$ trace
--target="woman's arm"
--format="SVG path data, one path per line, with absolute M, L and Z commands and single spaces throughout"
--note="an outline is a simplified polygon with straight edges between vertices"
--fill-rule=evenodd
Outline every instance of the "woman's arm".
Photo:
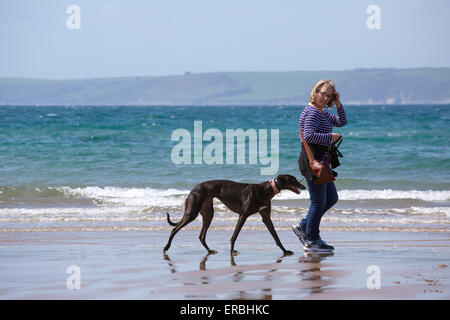
M 333 126 L 338 127 L 342 127 L 346 125 L 347 123 L 346 114 L 344 109 L 341 104 L 341 106 L 339 107 L 337 107 L 337 112 L 338 114 L 336 115 L 332 113 L 327 112 L 327 115 L 328 119 Z
M 329 145 L 332 140 L 332 133 L 318 133 L 317 130 L 320 124 L 320 112 L 308 112 L 305 116 L 304 123 L 302 129 L 305 141 L 309 143 L 324 145 Z
M 340 96 L 339 92 L 335 91 L 334 93 L 335 97 L 335 102 L 337 110 L 338 115 L 333 114 L 331 113 L 327 113 L 328 119 L 333 126 L 338 127 L 342 127 L 346 125 L 347 123 L 346 115 L 345 111 L 342 106 L 342 104 L 340 100 Z

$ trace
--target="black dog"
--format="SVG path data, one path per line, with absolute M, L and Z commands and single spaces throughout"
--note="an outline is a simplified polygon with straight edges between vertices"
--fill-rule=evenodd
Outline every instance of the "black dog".
M 304 190 L 306 187 L 299 183 L 295 177 L 290 175 L 280 175 L 275 179 L 258 184 L 253 184 L 239 183 L 227 180 L 214 180 L 201 183 L 195 186 L 188 196 L 185 202 L 185 213 L 181 220 L 177 223 L 172 223 L 168 213 L 167 216 L 168 223 L 174 227 L 170 235 L 168 242 L 164 248 L 164 252 L 169 249 L 173 238 L 177 232 L 197 217 L 200 211 L 203 219 L 203 225 L 199 237 L 200 241 L 209 253 L 217 253 L 208 247 L 205 240 L 207 231 L 213 218 L 214 211 L 213 206 L 213 198 L 217 198 L 223 202 L 230 210 L 239 214 L 239 218 L 235 230 L 231 239 L 231 254 L 237 254 L 238 252 L 234 250 L 234 244 L 239 233 L 247 218 L 254 213 L 259 212 L 264 223 L 267 227 L 274 239 L 277 245 L 283 250 L 284 254 L 293 254 L 293 252 L 286 250 L 281 243 L 276 232 L 270 217 L 271 209 L 271 200 L 276 194 L 285 189 L 299 194 L 300 190 Z

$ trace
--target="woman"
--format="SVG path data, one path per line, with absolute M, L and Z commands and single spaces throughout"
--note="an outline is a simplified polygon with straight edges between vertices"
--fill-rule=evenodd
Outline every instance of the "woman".
M 347 124 L 346 115 L 341 103 L 339 94 L 335 89 L 334 83 L 330 80 L 321 80 L 313 86 L 310 96 L 310 103 L 304 109 L 300 116 L 299 123 L 305 140 L 309 145 L 316 160 L 324 160 L 328 155 L 328 148 L 332 142 L 338 142 L 343 137 L 338 133 L 332 133 L 333 127 L 341 127 Z M 321 239 L 319 235 L 319 227 L 322 216 L 329 209 L 337 202 L 338 196 L 334 182 L 330 182 L 321 184 L 316 184 L 311 170 L 309 164 L 309 162 L 303 142 L 299 160 L 299 165 L 301 173 L 306 179 L 310 196 L 310 206 L 307 216 L 298 224 L 291 227 L 304 245 L 304 251 L 332 252 L 334 248 Z M 337 115 L 328 112 L 325 108 L 327 106 L 331 108 L 335 104 L 337 108 Z

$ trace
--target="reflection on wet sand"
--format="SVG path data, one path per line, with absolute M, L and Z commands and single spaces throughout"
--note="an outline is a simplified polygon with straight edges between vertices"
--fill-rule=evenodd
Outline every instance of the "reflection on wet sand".
M 313 253 L 306 253 L 295 263 L 291 263 L 292 259 L 284 256 L 278 258 L 272 263 L 255 264 L 239 263 L 239 259 L 232 255 L 229 256 L 229 266 L 216 268 L 208 267 L 209 263 L 213 264 L 213 260 L 217 255 L 207 254 L 200 259 L 198 270 L 181 271 L 185 266 L 178 267 L 176 262 L 172 261 L 168 255 L 164 253 L 164 259 L 168 264 L 171 276 L 166 279 L 164 287 L 155 292 L 169 297 L 173 294 L 179 297 L 200 299 L 204 298 L 229 299 L 260 299 L 269 300 L 280 293 L 292 299 L 297 299 L 317 293 L 322 293 L 329 286 L 335 282 L 335 277 L 339 276 L 339 272 L 333 272 L 331 264 L 323 263 L 326 259 L 333 256 L 333 254 Z
M 331 284 L 332 281 L 328 280 L 322 281 L 324 276 L 321 272 L 321 261 L 325 260 L 326 258 L 334 255 L 333 252 L 322 253 L 318 252 L 304 252 L 304 256 L 299 259 L 299 263 L 303 266 L 309 266 L 305 269 L 301 269 L 299 274 L 301 281 L 311 281 L 316 284 L 310 287 L 310 291 L 312 294 L 317 293 L 323 293 L 323 288 Z

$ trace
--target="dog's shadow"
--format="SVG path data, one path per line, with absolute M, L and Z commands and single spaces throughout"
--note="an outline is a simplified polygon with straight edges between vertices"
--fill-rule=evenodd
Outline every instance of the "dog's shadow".
M 199 264 L 199 270 L 203 271 L 208 270 L 207 267 L 207 263 L 210 257 L 218 254 L 215 251 L 214 253 L 210 252 L 203 256 Z M 168 265 L 170 268 L 171 273 L 177 273 L 176 267 L 173 261 L 172 261 L 167 253 L 164 253 L 163 256 L 164 260 L 167 261 Z M 236 255 L 234 254 L 230 254 L 230 266 L 234 267 L 239 265 L 236 261 Z M 280 263 L 282 262 L 284 258 L 285 258 L 291 255 L 283 255 L 276 258 L 275 263 Z
M 329 257 L 334 256 L 333 252 L 329 253 L 304 253 L 304 255 L 298 259 L 298 263 L 319 263 Z M 199 270 L 203 271 L 207 270 L 207 263 L 211 256 L 215 256 L 217 255 L 216 251 L 215 253 L 210 252 L 203 256 L 199 264 Z M 175 265 L 166 252 L 163 255 L 164 260 L 167 261 L 171 273 L 177 273 L 176 267 Z M 234 267 L 240 265 L 236 261 L 236 255 L 230 253 L 230 266 Z M 287 257 L 292 255 L 286 255 L 286 254 L 276 258 L 275 263 L 281 263 Z
M 206 262 L 207 264 L 209 258 L 216 255 L 216 253 L 214 253 L 208 252 L 205 256 L 204 255 L 200 261 L 199 268 L 199 270 L 205 271 L 203 270 L 208 270 L 206 267 Z M 164 260 L 166 260 L 170 268 L 170 272 L 172 273 L 176 273 L 177 272 L 175 264 L 174 264 L 167 253 L 164 253 L 163 256 Z M 235 267 L 239 265 L 236 261 L 236 255 L 232 254 L 230 254 L 230 265 L 231 267 Z M 278 256 L 274 263 L 280 263 L 284 260 L 283 259 L 291 255 L 286 255 L 286 254 L 279 257 Z

